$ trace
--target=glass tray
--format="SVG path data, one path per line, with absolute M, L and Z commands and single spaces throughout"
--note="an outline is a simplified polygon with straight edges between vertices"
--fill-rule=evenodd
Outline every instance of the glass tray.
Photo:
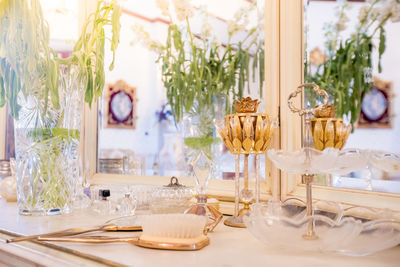
M 327 173 L 339 175 L 344 175 L 354 171 L 356 171 L 369 165 L 393 175 L 400 175 L 400 154 L 381 151 L 367 150 L 351 148 L 340 150 L 332 148 L 328 148 L 322 151 L 311 148 L 302 148 L 302 149 L 295 151 L 276 150 L 272 149 L 268 151 L 268 156 L 275 165 L 280 169 L 289 173 L 298 174 L 314 174 Z M 306 161 L 306 153 L 310 153 L 311 162 Z
M 268 151 L 268 156 L 275 165 L 278 168 L 289 173 L 298 174 L 313 174 L 328 173 L 340 175 L 352 172 L 367 166 L 369 159 L 370 152 L 368 150 L 354 149 L 346 149 L 340 150 L 332 148 L 328 148 L 322 151 L 311 148 L 303 148 L 294 152 L 289 151 L 277 150 L 272 149 Z M 306 154 L 310 153 L 310 161 L 306 162 Z
M 244 217 L 245 224 L 249 230 L 256 238 L 265 243 L 272 246 L 292 250 L 331 252 L 355 256 L 359 256 L 368 255 L 400 244 L 400 225 L 399 214 L 395 214 L 387 210 L 381 210 L 357 207 L 352 207 L 344 210 L 339 204 L 331 202 L 319 201 L 313 202 L 314 207 L 312 216 L 306 216 L 305 203 L 298 199 L 288 199 L 284 203 L 272 200 L 268 203 L 253 204 L 249 215 Z M 318 238 L 314 240 L 310 240 L 303 237 L 307 230 L 310 220 L 313 220 L 316 234 Z M 360 217 L 354 217 L 354 214 L 359 214 L 366 218 L 372 216 L 380 218 L 376 220 L 361 219 Z

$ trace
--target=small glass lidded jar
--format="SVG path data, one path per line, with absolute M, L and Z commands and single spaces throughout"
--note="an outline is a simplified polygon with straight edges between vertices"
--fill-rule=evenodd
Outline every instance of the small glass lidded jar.
M 150 206 L 151 211 L 153 214 L 166 213 L 182 213 L 189 207 L 189 203 L 194 193 L 192 188 L 180 184 L 177 178 L 172 176 L 169 184 L 164 186 L 160 187 L 153 192 L 152 196 L 152 200 Z

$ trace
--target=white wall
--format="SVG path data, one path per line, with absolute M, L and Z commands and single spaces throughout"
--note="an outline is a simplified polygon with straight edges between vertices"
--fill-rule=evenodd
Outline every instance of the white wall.
M 161 85 L 157 68 L 156 61 L 157 55 L 138 43 L 133 46 L 129 45 L 135 38 L 134 34 L 130 27 L 136 23 L 144 24 L 150 32 L 157 32 L 164 33 L 157 28 L 166 28 L 166 25 L 161 23 L 147 23 L 134 17 L 123 14 L 121 18 L 121 22 L 120 43 L 117 52 L 114 71 L 106 71 L 106 83 L 114 83 L 118 80 L 122 79 L 131 86 L 136 87 L 138 100 L 136 108 L 136 115 L 138 118 L 136 124 L 136 129 L 119 129 L 105 128 L 104 120 L 100 129 L 98 144 L 100 149 L 129 149 L 133 151 L 137 154 L 156 154 L 158 150 L 158 130 L 156 118 L 156 111 L 160 109 L 165 99 L 165 94 L 161 94 L 164 90 Z M 107 52 L 106 59 L 106 66 L 111 60 L 111 54 Z M 105 112 L 104 108 L 103 110 L 98 112 Z
M 387 41 L 386 42 L 386 50 L 382 58 L 382 63 L 383 69 L 382 73 L 378 73 L 377 68 L 378 59 L 376 49 L 373 56 L 374 68 L 374 76 L 378 77 L 382 80 L 393 82 L 393 91 L 395 96 L 391 103 L 395 117 L 393 119 L 393 129 L 356 129 L 350 136 L 345 147 L 351 147 L 382 150 L 399 153 L 400 151 L 400 77 L 400 22 L 394 23 L 388 22 L 385 27 Z M 334 8 L 337 3 L 327 2 L 311 2 L 307 9 L 307 17 L 309 28 L 307 44 L 310 50 L 317 46 L 324 48 L 324 43 L 323 27 L 325 22 L 336 21 Z M 354 26 L 358 18 L 358 11 L 362 4 L 356 3 L 352 3 L 352 9 L 347 13 L 350 19 L 348 28 L 344 33 L 345 38 L 354 30 Z

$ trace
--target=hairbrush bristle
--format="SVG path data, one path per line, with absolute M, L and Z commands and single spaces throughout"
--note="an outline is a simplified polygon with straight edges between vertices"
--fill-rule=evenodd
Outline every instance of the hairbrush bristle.
M 150 236 L 158 237 L 177 238 L 187 239 L 188 238 L 195 238 L 203 235 L 203 232 L 207 219 L 205 216 L 201 216 L 192 214 L 155 214 L 143 217 L 142 223 L 143 235 Z

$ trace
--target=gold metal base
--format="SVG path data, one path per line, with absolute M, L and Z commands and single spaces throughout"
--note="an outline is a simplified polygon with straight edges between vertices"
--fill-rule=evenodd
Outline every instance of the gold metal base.
M 208 216 L 208 219 L 207 224 L 204 230 L 204 234 L 206 234 L 209 232 L 213 231 L 215 227 L 219 224 L 223 217 L 222 213 L 217 210 L 216 208 L 211 205 L 207 203 L 207 196 L 205 195 L 200 195 L 198 196 L 197 197 L 198 203 L 193 205 L 187 210 L 184 212 L 187 214 L 193 214 L 203 216 Z
M 314 233 L 310 235 L 308 234 L 306 234 L 302 235 L 303 239 L 308 240 L 316 240 L 320 238 Z
M 201 236 L 203 237 L 197 239 L 196 241 L 186 243 L 165 242 L 149 241 L 142 239 L 139 238 L 139 241 L 135 245 L 148 248 L 158 249 L 173 250 L 188 251 L 199 250 L 204 247 L 208 245 L 209 245 L 210 241 L 208 237 L 206 236 Z
M 249 208 L 249 204 L 245 204 L 244 208 L 239 211 L 239 215 L 237 217 L 233 216 L 232 216 L 228 218 L 224 221 L 224 224 L 231 227 L 244 228 L 246 228 L 246 226 L 243 220 L 243 216 L 245 215 L 249 215 L 250 211 Z
M 246 228 L 246 227 L 242 219 L 242 218 L 231 216 L 224 221 L 224 225 L 232 227 L 242 228 Z

